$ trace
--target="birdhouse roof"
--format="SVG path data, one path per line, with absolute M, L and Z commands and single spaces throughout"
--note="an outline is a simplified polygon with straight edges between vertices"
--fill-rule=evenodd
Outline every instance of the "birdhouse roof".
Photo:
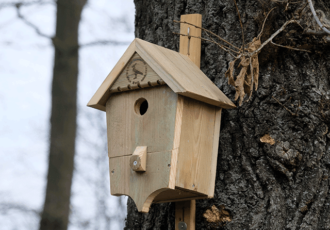
M 124 54 L 101 85 L 89 102 L 88 106 L 104 111 L 105 111 L 105 104 L 111 93 L 109 90 L 121 73 L 134 54 L 137 53 L 158 75 L 174 92 L 184 96 L 216 106 L 224 108 L 234 108 L 235 106 L 231 100 L 225 96 L 223 92 L 186 56 L 179 53 L 151 43 L 136 38 L 130 45 Z

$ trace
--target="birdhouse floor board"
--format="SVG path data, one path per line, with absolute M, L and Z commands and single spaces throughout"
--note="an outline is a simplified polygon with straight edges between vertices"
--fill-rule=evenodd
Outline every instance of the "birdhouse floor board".
M 139 211 L 148 212 L 150 206 L 154 198 L 165 189 L 175 189 L 169 187 L 169 182 L 171 167 L 171 151 L 165 151 L 167 152 L 152 153 L 148 153 L 147 160 L 146 172 L 136 172 L 130 169 L 130 157 L 128 156 L 118 157 L 109 159 L 111 190 L 111 195 L 128 195 L 133 199 Z
M 208 197 L 207 196 L 203 194 L 198 193 L 179 189 L 178 190 L 177 186 L 175 190 L 167 190 L 159 194 L 153 201 L 153 203 L 157 203 L 172 202 L 186 200 L 200 199 L 204 199 Z

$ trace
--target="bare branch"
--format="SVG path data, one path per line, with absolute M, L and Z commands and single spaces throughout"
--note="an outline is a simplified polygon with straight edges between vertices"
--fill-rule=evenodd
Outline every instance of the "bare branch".
M 1 8 L 10 7 L 19 7 L 23 6 L 40 5 L 51 4 L 55 4 L 55 2 L 54 1 L 50 1 L 36 0 L 38 1 L 21 2 L 10 2 L 0 3 L 0 10 Z
M 264 28 L 266 22 L 268 17 L 270 14 L 276 7 L 275 7 L 271 9 L 268 13 L 263 23 L 263 25 L 261 31 L 257 37 L 257 39 L 260 39 L 262 35 Z
M 210 31 L 206 29 L 195 25 L 184 21 L 180 21 L 172 20 L 177 23 L 182 23 L 190 25 L 196 27 L 194 28 L 198 28 L 211 34 L 216 37 L 220 40 L 232 46 L 238 50 L 242 50 L 241 49 L 230 43 L 216 34 L 211 31 Z
M 50 39 L 52 39 L 52 37 L 45 34 L 41 32 L 39 28 L 37 26 L 30 22 L 21 14 L 20 9 L 21 5 L 19 4 L 17 4 L 16 7 L 17 12 L 17 16 L 27 25 L 35 30 L 35 31 L 39 36 L 44 37 Z
M 292 116 L 296 116 L 296 114 L 294 113 L 280 102 L 280 101 L 273 96 L 272 97 L 273 99 L 277 101 L 277 103 L 278 103 L 286 109 Z
M 328 34 L 330 34 L 330 32 L 320 21 L 317 15 L 316 14 L 312 1 L 313 0 L 308 0 L 309 5 L 315 20 L 322 30 Z
M 83 48 L 87 47 L 96 46 L 113 45 L 115 46 L 126 45 L 130 44 L 130 42 L 122 42 L 111 40 L 98 40 L 100 41 L 87 42 L 89 43 L 79 45 L 79 48 Z
M 317 31 L 310 29 L 306 29 L 308 30 L 304 31 L 304 33 L 309 35 L 324 36 L 329 34 L 323 31 Z
M 253 56 L 255 54 L 260 52 L 263 47 L 267 45 L 270 42 L 280 33 L 286 28 L 286 26 L 292 23 L 296 23 L 296 20 L 290 20 L 285 23 L 284 23 L 282 27 L 270 36 L 270 38 L 269 38 L 263 43 L 262 44 L 258 49 L 253 52 L 248 54 L 248 56 Z
M 202 40 L 207 41 L 213 43 L 217 45 L 222 49 L 227 52 L 234 57 L 235 57 L 230 51 L 226 49 L 227 48 L 229 47 L 227 47 L 225 48 L 223 45 L 220 44 L 211 40 L 196 36 L 188 35 L 191 37 L 198 38 Z M 178 33 L 173 32 L 173 34 L 184 36 L 189 36 L 185 34 Z M 238 52 L 234 51 L 234 52 L 238 54 Z
M 244 47 L 245 43 L 244 39 L 245 41 L 244 36 L 244 30 L 243 25 L 241 19 L 241 18 L 238 7 L 236 1 L 237 0 L 233 0 L 235 4 L 239 19 L 241 28 L 242 30 L 242 44 L 243 54 L 244 52 Z
M 288 46 L 284 46 L 279 44 L 277 44 L 272 41 L 271 40 L 271 44 L 276 45 L 274 46 L 279 46 L 280 47 L 289 49 L 299 51 L 307 52 L 311 53 L 311 51 L 302 49 L 300 49 Z

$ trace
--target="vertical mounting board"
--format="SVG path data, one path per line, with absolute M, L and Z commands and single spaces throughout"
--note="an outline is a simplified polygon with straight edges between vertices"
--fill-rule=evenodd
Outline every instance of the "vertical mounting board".
M 175 202 L 176 207 L 175 214 L 175 229 L 179 230 L 179 218 L 187 224 L 187 230 L 195 230 L 195 221 L 196 203 L 195 199 L 190 201 Z M 201 39 L 184 36 L 180 36 L 180 44 L 179 53 L 186 55 L 193 61 L 196 66 L 200 67 L 201 49 Z M 180 21 L 190 23 L 200 27 L 202 26 L 202 15 L 198 14 L 191 14 L 187 15 L 182 15 Z M 180 34 L 188 34 L 188 27 L 189 29 L 189 35 L 200 37 L 201 35 L 201 30 L 193 26 L 187 24 L 181 23 L 180 28 Z

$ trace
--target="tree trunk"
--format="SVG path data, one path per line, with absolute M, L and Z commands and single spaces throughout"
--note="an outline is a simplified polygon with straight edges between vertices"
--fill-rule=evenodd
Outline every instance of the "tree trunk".
M 76 128 L 77 100 L 78 62 L 78 28 L 82 10 L 87 0 L 57 0 L 57 9 L 56 32 L 53 42 L 55 53 L 52 88 L 52 100 L 51 121 L 50 140 L 49 161 L 45 202 L 40 223 L 40 230 L 66 230 L 68 226 L 68 222 L 70 210 L 70 200 L 72 179 L 74 163 Z
M 329 47 L 322 38 L 303 34 L 303 30 L 299 25 L 291 24 L 273 40 L 279 44 L 310 49 L 311 53 L 296 51 L 268 44 L 259 54 L 260 70 L 259 88 L 248 102 L 231 110 L 223 110 L 220 136 L 215 195 L 213 199 L 197 200 L 196 229 L 330 229 L 330 209 L 329 180 L 330 158 L 330 135 L 328 131 L 330 123 L 330 83 L 330 62 Z M 203 27 L 210 30 L 238 47 L 242 47 L 242 34 L 234 0 L 167 0 L 149 1 L 135 0 L 136 10 L 135 33 L 136 37 L 178 51 L 180 39 L 171 32 L 179 32 L 180 25 L 172 22 L 180 19 L 181 14 L 200 13 L 203 17 Z M 299 10 L 299 13 L 307 1 L 288 1 L 266 0 L 236 0 L 244 27 L 246 44 L 259 34 L 266 15 L 272 7 L 276 7 L 267 20 L 261 42 L 265 41 Z M 235 88 L 228 84 L 225 74 L 233 58 L 214 44 L 202 41 L 201 70 L 234 102 Z M 153 205 L 148 214 L 139 214 L 133 201 L 129 198 L 126 230 L 141 229 L 174 229 L 174 203 Z M 215 223 L 209 223 L 203 216 L 204 212 L 213 205 L 229 213 L 229 217 Z M 316 0 L 315 7 L 329 14 L 330 2 L 326 0 Z M 276 144 L 267 143 L 259 140 L 268 133 Z M 310 12 L 308 5 L 304 11 Z

